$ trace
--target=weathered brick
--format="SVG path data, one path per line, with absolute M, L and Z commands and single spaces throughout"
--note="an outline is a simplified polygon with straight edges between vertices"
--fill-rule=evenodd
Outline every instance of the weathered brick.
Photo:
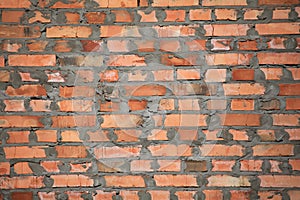
M 299 23 L 271 23 L 267 24 L 256 24 L 256 26 L 255 27 L 259 34 L 260 35 L 271 35 L 282 34 L 280 35 L 287 34 L 299 34 Z
M 56 56 L 54 55 L 10 55 L 8 58 L 8 64 L 11 66 L 35 66 L 33 67 L 42 66 L 55 66 L 56 64 Z
M 30 0 L 14 1 L 6 0 L 4 0 L 0 2 L 0 8 L 28 8 L 32 5 L 31 4 Z
M 208 178 L 208 182 L 207 186 L 212 187 L 248 187 L 250 186 L 250 182 L 248 177 L 244 176 L 235 177 L 227 175 L 213 175 L 215 176 L 211 176 Z
M 120 176 L 112 175 L 110 176 L 104 176 L 104 177 L 106 184 L 107 187 L 122 187 L 126 188 L 137 187 L 145 187 L 145 182 L 142 176 L 135 175 Z
M 91 27 L 85 26 L 75 26 L 77 27 L 71 26 L 53 26 L 46 29 L 46 36 L 49 38 L 87 38 L 92 34 L 92 30 Z
M 164 187 L 172 186 L 173 187 L 196 187 L 198 186 L 195 175 L 187 175 L 181 174 L 183 175 L 154 175 L 154 179 L 156 183 L 157 186 Z
M 263 187 L 284 187 L 288 188 L 299 187 L 300 183 L 299 181 L 299 177 L 298 176 L 280 175 L 261 175 L 257 177 L 261 180 L 261 182 L 260 186 Z
M 40 27 L 38 26 L 25 26 L 7 25 L 1 25 L 0 28 L 0 38 L 37 38 L 41 36 Z

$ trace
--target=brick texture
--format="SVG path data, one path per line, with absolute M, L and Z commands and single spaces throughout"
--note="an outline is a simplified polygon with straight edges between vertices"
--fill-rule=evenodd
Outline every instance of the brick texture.
M 300 199 L 300 113 L 300 44 L 299 19 L 300 13 L 299 0 L 0 0 L 0 200 L 52 200 L 56 199 L 113 200 L 235 200 Z

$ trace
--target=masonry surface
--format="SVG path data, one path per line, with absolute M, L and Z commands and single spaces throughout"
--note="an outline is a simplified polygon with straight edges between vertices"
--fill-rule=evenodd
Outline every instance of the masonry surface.
M 300 36 L 299 30 L 300 0 L 0 0 L 0 200 L 50 200 L 54 199 L 65 200 L 219 200 L 300 200 L 300 194 Z

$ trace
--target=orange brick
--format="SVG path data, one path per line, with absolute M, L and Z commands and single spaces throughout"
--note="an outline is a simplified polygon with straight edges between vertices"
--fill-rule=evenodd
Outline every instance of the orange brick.
M 299 53 L 258 53 L 257 55 L 259 62 L 259 64 L 277 64 L 275 65 L 282 64 L 300 64 L 300 58 Z
M 254 80 L 255 74 L 255 73 L 254 69 L 233 69 L 232 72 L 232 80 L 244 81 L 245 80 Z
M 2 0 L 0 3 L 0 8 L 29 8 L 31 6 L 31 2 L 29 0 L 19 1 L 18 1 Z
M 37 130 L 36 133 L 37 138 L 37 142 L 41 142 L 50 143 L 48 142 L 52 143 L 57 142 L 57 131 L 55 130 Z
M 23 16 L 25 12 L 23 11 L 15 11 L 3 10 L 2 13 L 2 22 L 6 22 L 11 23 L 9 22 L 16 23 L 20 23 L 21 19 Z
M 40 27 L 36 26 L 22 26 L 4 25 L 0 25 L 1 32 L 0 33 L 0 38 L 39 38 L 41 35 Z M 2 0 L 1 4 L 3 2 Z
M 28 131 L 8 131 L 7 133 L 9 137 L 8 138 L 6 142 L 9 144 L 16 143 L 29 143 L 29 136 L 30 132 Z
M 204 25 L 204 30 L 205 28 L 206 32 L 205 36 L 246 36 L 249 29 L 249 25 L 245 24 L 215 24 L 211 25 Z
M 14 167 L 14 172 L 18 174 L 31 174 L 33 173 L 30 167 L 28 162 L 19 162 L 15 164 Z
M 232 145 L 230 146 L 218 144 L 212 145 L 214 144 L 206 144 L 199 147 L 202 156 L 241 156 L 244 154 L 243 151 L 244 148 L 242 146 L 238 145 Z
M 24 158 L 44 158 L 46 157 L 45 150 L 46 147 L 38 146 L 29 147 L 25 146 L 20 146 L 18 147 L 5 147 L 3 148 L 6 156 L 6 159 Z
M 178 69 L 177 72 L 177 79 L 180 80 L 199 80 L 200 78 L 200 70 L 196 69 Z
M 263 187 L 284 187 L 289 188 L 298 187 L 300 186 L 299 177 L 299 176 L 281 175 L 261 175 L 257 177 L 261 180 L 261 182 L 260 186 Z
M 250 64 L 250 60 L 252 57 L 252 55 L 250 54 L 238 54 L 233 53 L 229 54 L 212 54 L 206 55 L 206 61 L 208 65 L 248 65 Z
M 262 171 L 261 166 L 262 168 L 263 161 L 261 160 L 242 160 L 241 162 L 240 160 L 241 166 L 241 171 Z
M 212 187 L 248 187 L 250 186 L 250 182 L 248 177 L 244 176 L 240 176 L 236 177 L 227 175 L 213 175 L 208 178 L 208 182 L 207 186 Z
M 169 22 L 184 22 L 185 20 L 185 10 L 165 10 L 166 15 L 166 19 L 165 17 L 164 21 Z
M 295 23 L 296 22 L 292 23 L 278 23 L 260 24 L 256 24 L 256 30 L 258 31 L 259 35 L 265 35 L 282 34 L 280 35 L 287 34 L 299 34 L 299 23 Z
M 260 119 L 261 115 L 259 114 L 220 114 L 221 122 L 222 125 L 229 126 L 260 126 Z
M 145 182 L 142 176 L 133 175 L 121 176 L 116 176 L 112 175 L 110 176 L 104 176 L 104 178 L 106 182 L 106 186 L 109 187 L 121 187 L 125 188 L 130 187 L 145 187 Z
M 205 74 L 205 81 L 208 82 L 225 82 L 226 80 L 226 74 L 227 70 L 225 69 L 208 69 L 206 73 Z
M 156 17 L 156 11 L 151 11 L 150 13 L 146 13 L 145 11 L 138 10 L 138 13 L 141 17 L 140 22 L 156 22 L 158 21 Z
M 299 119 L 300 115 L 298 114 L 274 114 L 272 115 L 273 119 L 273 125 L 278 126 L 298 126 L 300 123 L 299 124 Z
M 85 26 L 75 26 L 77 27 L 69 26 L 53 26 L 46 29 L 46 37 L 49 38 L 87 38 L 92 34 L 92 30 L 91 27 Z
M 163 0 L 153 0 L 152 6 L 156 7 L 160 7 L 175 6 L 195 6 L 199 4 L 199 0 L 188 0 L 184 1 L 178 0 L 167 1 Z
M 0 127 L 23 127 L 21 128 L 30 127 L 43 127 L 44 125 L 40 122 L 41 118 L 42 117 L 36 116 L 13 116 L 9 115 L 11 116 L 0 116 Z
M 290 156 L 294 155 L 293 148 L 294 150 L 294 146 L 289 144 L 264 144 L 262 145 L 257 145 L 253 147 L 253 155 L 256 156 Z
M 228 172 L 232 171 L 233 166 L 235 165 L 235 161 L 231 160 L 212 160 L 212 167 L 213 165 L 212 171 L 230 171 Z
M 224 92 L 226 96 L 244 95 L 263 95 L 265 91 L 265 89 L 263 85 L 256 83 L 252 84 L 244 83 L 237 84 L 233 83 L 228 83 L 230 84 L 223 84 Z
M 5 110 L 3 111 L 10 112 L 19 112 L 26 111 L 24 104 L 24 100 L 4 100 L 3 102 L 5 105 Z
M 0 188 L 3 189 L 25 189 L 40 188 L 45 187 L 44 183 L 43 182 L 43 176 L 30 176 L 12 177 L 6 177 L 2 176 L 1 178 L 0 176 Z

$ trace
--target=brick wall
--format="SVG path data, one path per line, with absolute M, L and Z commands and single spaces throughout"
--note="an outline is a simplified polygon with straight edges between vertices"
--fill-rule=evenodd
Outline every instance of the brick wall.
M 37 199 L 67 199 L 162 200 L 166 199 L 179 200 L 237 200 L 251 199 L 300 200 L 300 107 L 299 0 L 47 0 L 0 0 L 0 92 L 0 199 L 24 200 Z

